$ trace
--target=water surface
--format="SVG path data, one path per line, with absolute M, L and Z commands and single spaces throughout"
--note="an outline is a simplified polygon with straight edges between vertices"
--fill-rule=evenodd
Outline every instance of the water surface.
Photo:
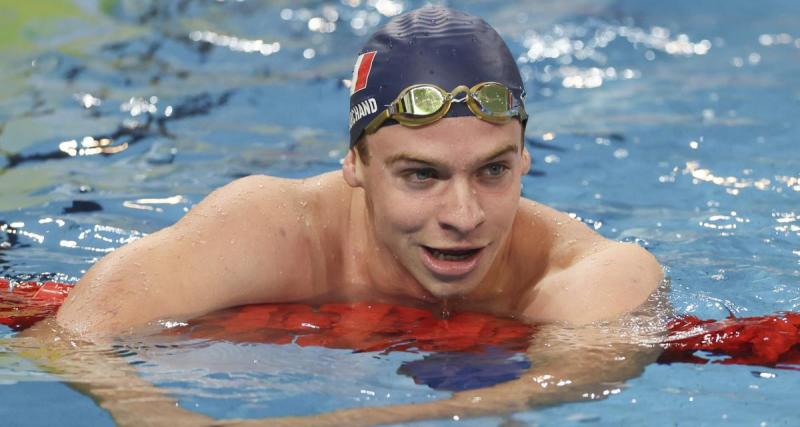
M 0 38 L 0 220 L 0 276 L 22 279 L 54 279 L 73 283 L 100 256 L 129 241 L 173 223 L 213 189 L 239 177 L 257 173 L 299 178 L 335 169 L 347 148 L 347 88 L 353 60 L 365 37 L 391 15 L 424 4 L 389 0 L 325 2 L 190 1 L 162 2 L 63 0 L 43 5 L 1 1 Z M 713 318 L 797 311 L 800 304 L 800 161 L 796 148 L 800 87 L 800 5 L 793 1 L 643 2 L 621 0 L 495 3 L 469 0 L 447 4 L 480 15 L 498 28 L 517 57 L 528 88 L 528 140 L 535 164 L 524 180 L 524 195 L 573 214 L 610 239 L 637 242 L 652 251 L 666 267 L 673 286 L 669 295 L 677 313 Z M 220 343 L 203 348 L 143 349 L 131 357 L 148 357 L 143 373 L 175 389 L 183 405 L 216 416 L 264 416 L 286 407 L 300 412 L 443 398 L 447 396 L 394 373 L 410 354 L 377 357 L 338 350 L 269 346 L 244 347 Z M 541 425 L 600 424 L 770 425 L 797 421 L 791 394 L 798 377 L 791 371 L 737 366 L 651 365 L 619 393 L 596 401 L 458 423 L 491 426 L 511 422 Z M 47 425 L 53 416 L 110 425 L 108 416 L 87 399 L 53 379 L 29 381 L 35 369 L 18 360 L 4 368 L 9 377 L 0 388 L 3 418 L 24 425 Z M 210 360 L 232 362 L 196 370 L 197 376 L 169 375 L 174 365 L 203 366 Z M 246 361 L 272 360 L 262 371 Z

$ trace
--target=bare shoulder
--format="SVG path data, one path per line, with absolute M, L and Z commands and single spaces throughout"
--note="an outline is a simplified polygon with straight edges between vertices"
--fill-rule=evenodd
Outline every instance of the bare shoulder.
M 177 223 L 124 246 L 107 255 L 95 264 L 79 282 L 59 312 L 58 323 L 86 333 L 115 333 L 156 319 L 189 317 L 236 305 L 266 302 L 287 302 L 308 299 L 327 291 L 323 263 L 317 258 L 322 251 L 318 231 L 320 227 L 318 219 L 324 216 L 317 202 L 320 192 L 303 180 L 291 180 L 262 176 L 251 176 L 234 181 L 212 192 Z
M 241 178 L 213 192 L 176 225 L 177 231 L 184 228 L 194 233 L 213 226 L 216 233 L 228 238 L 227 252 L 237 254 L 243 259 L 257 260 L 259 262 L 238 267 L 248 267 L 238 270 L 246 272 L 257 267 L 257 277 L 270 277 L 281 276 L 298 285 L 311 282 L 316 269 L 322 267 L 319 262 L 311 263 L 323 252 L 324 240 L 321 233 L 337 215 L 329 200 L 336 191 L 336 172 L 303 179 L 286 179 L 260 175 Z M 226 241 L 217 242 L 224 245 Z
M 550 236 L 550 247 L 546 262 L 546 272 L 537 283 L 533 284 L 526 300 L 525 317 L 533 321 L 563 321 L 575 323 L 584 323 L 602 319 L 613 318 L 630 311 L 641 305 L 663 280 L 663 269 L 653 255 L 636 244 L 617 242 L 604 237 L 573 216 L 535 202 L 521 204 L 521 209 L 540 219 L 540 232 Z
M 213 237 L 217 246 L 221 243 L 216 237 L 225 236 L 232 252 L 244 252 L 248 249 L 253 249 L 253 245 L 260 246 L 280 235 L 303 233 L 302 227 L 294 226 L 290 220 L 304 208 L 299 205 L 301 189 L 298 181 L 265 176 L 255 175 L 238 179 L 215 190 L 190 210 L 183 218 L 167 231 L 179 235 L 202 235 Z
M 566 268 L 573 263 L 576 259 L 599 245 L 610 242 L 575 217 L 538 202 L 522 198 L 515 226 L 522 232 L 515 232 L 515 237 L 522 238 L 528 242 L 535 241 L 535 245 L 542 253 L 538 259 L 545 264 L 549 272 Z M 532 235 L 536 239 L 530 239 Z
M 216 190 L 194 208 L 176 225 L 192 227 L 213 217 L 218 225 L 227 226 L 227 231 L 242 232 L 254 237 L 263 232 L 267 234 L 273 233 L 299 235 L 310 233 L 317 222 L 332 212 L 322 212 L 324 207 L 328 205 L 327 199 L 336 191 L 336 173 L 330 173 L 304 179 L 288 179 L 262 175 L 254 175 L 238 179 Z
M 213 191 L 187 214 L 180 222 L 190 222 L 197 217 L 205 215 L 213 211 L 218 214 L 228 215 L 230 213 L 241 215 L 257 214 L 264 209 L 274 209 L 289 206 L 290 201 L 299 197 L 301 190 L 300 181 L 263 175 L 253 175 L 235 180 Z M 231 208 L 241 209 L 234 212 Z

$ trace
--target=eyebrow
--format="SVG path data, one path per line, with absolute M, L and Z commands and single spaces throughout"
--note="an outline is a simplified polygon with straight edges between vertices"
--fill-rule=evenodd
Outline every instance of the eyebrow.
M 439 161 L 427 158 L 423 156 L 415 155 L 403 152 L 392 155 L 387 159 L 386 159 L 384 163 L 387 167 L 402 161 L 427 164 L 428 165 L 440 165 Z M 479 163 L 484 163 L 504 155 L 509 152 L 514 152 L 520 149 L 519 144 L 515 143 L 512 143 L 499 148 L 489 154 L 482 159 Z

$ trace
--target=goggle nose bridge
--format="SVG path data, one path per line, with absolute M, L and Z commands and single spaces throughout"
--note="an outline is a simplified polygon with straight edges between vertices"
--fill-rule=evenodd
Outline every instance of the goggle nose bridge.
M 448 94 L 448 98 L 450 99 L 450 102 L 461 103 L 466 102 L 470 95 L 470 88 L 464 85 L 459 85 Z M 455 97 L 460 94 L 464 94 L 462 98 L 457 98 Z

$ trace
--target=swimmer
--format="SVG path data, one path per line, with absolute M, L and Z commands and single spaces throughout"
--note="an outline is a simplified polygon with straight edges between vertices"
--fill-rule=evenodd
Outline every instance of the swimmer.
M 275 302 L 373 301 L 428 306 L 437 310 L 471 310 L 518 317 L 531 322 L 565 321 L 579 324 L 618 316 L 640 305 L 660 283 L 663 271 L 654 257 L 637 245 L 610 241 L 564 213 L 521 197 L 521 179 L 532 163 L 522 135 L 529 115 L 525 112 L 523 83 L 514 59 L 501 37 L 483 20 L 443 8 L 428 7 L 395 18 L 371 37 L 357 58 L 350 89 L 350 145 L 341 170 L 297 181 L 257 175 L 243 178 L 213 192 L 174 225 L 125 246 L 104 257 L 83 276 L 57 315 L 59 325 L 88 336 L 116 334 L 159 319 L 191 317 L 236 305 Z
M 515 60 L 500 35 L 482 19 L 446 8 L 426 7 L 393 18 L 370 38 L 357 57 L 350 87 L 350 145 L 341 170 L 297 181 L 257 175 L 241 178 L 213 192 L 174 225 L 126 245 L 102 258 L 83 276 L 56 316 L 59 326 L 88 340 L 129 333 L 157 320 L 189 318 L 228 307 L 254 303 L 368 301 L 427 307 L 446 317 L 450 311 L 469 310 L 515 317 L 533 323 L 589 324 L 599 320 L 613 320 L 641 306 L 662 282 L 662 268 L 652 255 L 637 245 L 607 240 L 571 216 L 521 196 L 521 177 L 528 172 L 532 160 L 523 140 L 526 122 L 537 118 L 525 111 L 525 90 Z M 620 363 L 599 354 L 592 368 L 568 377 L 570 352 L 554 354 L 564 365 L 545 375 L 524 378 L 555 378 L 556 371 L 578 384 L 587 378 L 603 381 L 636 376 L 643 365 L 635 363 L 612 374 L 596 365 Z M 546 390 L 540 382 L 510 382 L 495 399 L 491 393 L 480 394 L 484 404 L 495 403 L 517 411 L 531 404 L 530 394 Z M 380 408 L 363 408 L 382 422 L 400 422 L 416 411 L 421 418 L 451 413 L 433 403 L 399 409 L 390 416 Z M 464 394 L 461 403 L 475 410 L 474 395 Z M 311 118 L 316 107 L 311 99 L 307 107 Z

